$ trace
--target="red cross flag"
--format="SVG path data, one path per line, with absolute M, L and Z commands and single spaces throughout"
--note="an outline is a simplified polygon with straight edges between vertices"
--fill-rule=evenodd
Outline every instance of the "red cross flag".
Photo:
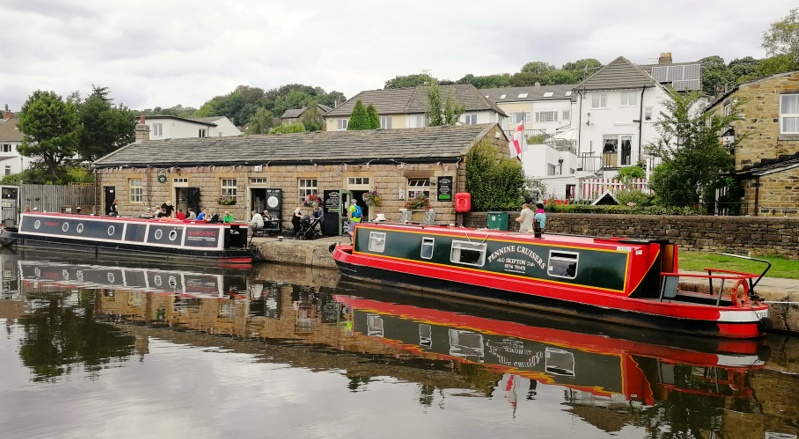
M 523 150 L 526 145 L 526 142 L 524 134 L 524 122 L 520 122 L 516 129 L 514 134 L 509 143 L 509 149 L 511 158 L 521 156 Z

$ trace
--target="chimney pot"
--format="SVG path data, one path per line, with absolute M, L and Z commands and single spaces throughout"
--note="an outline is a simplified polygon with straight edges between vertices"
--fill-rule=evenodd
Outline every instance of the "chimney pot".
M 658 60 L 658 64 L 672 64 L 672 53 L 670 52 L 662 52 Z

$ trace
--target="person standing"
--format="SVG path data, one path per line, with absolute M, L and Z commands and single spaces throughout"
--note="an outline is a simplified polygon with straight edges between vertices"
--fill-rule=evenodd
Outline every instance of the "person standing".
M 351 203 L 349 207 L 347 212 L 347 216 L 349 221 L 347 231 L 351 240 L 354 235 L 355 225 L 361 222 L 362 216 L 362 210 L 360 206 L 358 206 L 356 200 L 351 200 Z
M 535 215 L 530 208 L 530 204 L 527 202 L 522 203 L 522 209 L 519 217 L 517 217 L 515 221 L 521 223 L 519 231 L 522 233 L 531 233 L 533 230 L 533 223 Z
M 302 211 L 302 205 L 298 205 L 295 209 L 292 217 L 293 233 L 295 238 L 298 236 L 301 229 L 301 221 L 304 215 Z
M 110 207 L 109 208 L 108 216 L 118 217 L 119 215 L 118 207 L 119 201 L 118 199 L 114 199 L 114 200 Z
M 164 213 L 166 217 L 171 218 L 174 208 L 171 202 L 172 201 L 168 201 L 161 205 L 161 209 Z
M 319 228 L 319 232 L 321 233 L 323 229 L 324 215 L 324 211 L 322 207 L 317 203 L 313 203 L 313 209 L 311 215 L 314 220 L 320 219 L 318 224 Z
M 543 203 L 538 202 L 536 205 L 537 209 L 534 218 L 534 225 L 535 237 L 540 237 L 544 230 L 546 225 L 546 216 Z

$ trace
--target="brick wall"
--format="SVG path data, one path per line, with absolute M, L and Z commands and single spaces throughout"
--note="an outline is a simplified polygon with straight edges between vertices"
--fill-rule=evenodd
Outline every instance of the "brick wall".
M 742 255 L 760 256 L 777 255 L 790 259 L 799 259 L 799 218 L 772 217 L 664 216 L 629 215 L 605 215 L 548 213 L 546 232 L 596 236 L 616 236 L 646 239 L 660 239 L 665 238 L 679 245 L 683 250 L 713 252 L 724 252 Z M 486 212 L 473 212 L 465 215 L 464 225 L 468 227 L 486 227 Z M 518 225 L 514 220 L 520 212 L 509 212 L 509 230 L 518 230 Z

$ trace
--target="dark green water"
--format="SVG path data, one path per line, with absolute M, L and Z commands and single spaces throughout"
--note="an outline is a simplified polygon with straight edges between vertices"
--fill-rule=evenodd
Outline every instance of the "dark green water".
M 340 280 L 336 272 L 266 264 L 247 271 L 227 271 L 214 268 L 121 266 L 112 263 L 43 260 L 2 251 L 0 255 L 3 286 L 0 317 L 4 330 L 0 345 L 0 438 L 516 438 L 531 437 L 636 438 L 796 438 L 799 431 L 799 340 L 775 336 L 763 341 L 727 342 L 701 340 L 498 309 L 467 302 L 439 301 L 430 296 L 370 288 Z

